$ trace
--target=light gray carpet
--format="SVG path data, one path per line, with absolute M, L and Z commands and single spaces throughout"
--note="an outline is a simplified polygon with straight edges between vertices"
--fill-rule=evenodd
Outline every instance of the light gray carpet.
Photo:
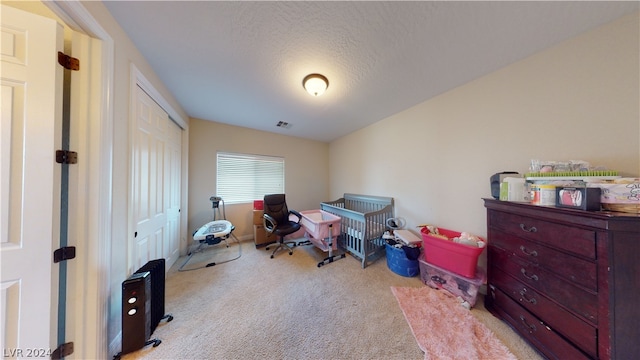
M 136 352 L 125 355 L 122 359 L 423 359 L 424 355 L 418 346 L 391 290 L 391 286 L 424 286 L 418 277 L 408 278 L 397 275 L 388 269 L 384 257 L 362 270 L 360 261 L 350 256 L 319 268 L 316 266 L 327 254 L 312 246 L 297 247 L 292 256 L 280 251 L 272 260 L 269 252 L 262 248 L 256 249 L 252 242 L 241 242 L 241 255 L 240 259 L 198 270 L 178 272 L 176 268 L 184 262 L 183 257 L 168 271 L 166 283 L 166 312 L 174 315 L 174 320 L 167 323 L 162 321 L 151 337 L 163 341 L 157 348 L 149 346 Z M 519 359 L 540 359 L 538 355 L 504 324 L 489 314 L 479 301 L 471 312 L 488 326 Z M 238 256 L 238 244 L 231 242 L 229 249 L 219 244 L 193 256 L 186 268 L 192 268 L 211 262 L 220 262 Z

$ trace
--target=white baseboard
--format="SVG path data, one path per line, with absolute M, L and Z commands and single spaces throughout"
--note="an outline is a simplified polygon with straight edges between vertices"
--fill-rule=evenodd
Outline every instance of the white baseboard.
M 120 331 L 109 345 L 108 354 L 108 358 L 113 359 L 117 354 L 121 352 L 122 346 L 122 332 Z
M 237 237 L 239 241 L 243 241 L 252 240 L 254 239 L 252 234 L 249 234 L 240 236 Z

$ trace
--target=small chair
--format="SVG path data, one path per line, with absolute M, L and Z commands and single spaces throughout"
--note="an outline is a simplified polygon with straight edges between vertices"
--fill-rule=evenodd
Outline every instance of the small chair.
M 277 245 L 270 258 L 274 258 L 275 253 L 281 249 L 285 249 L 289 251 L 289 255 L 293 254 L 292 248 L 296 246 L 296 241 L 284 241 L 284 236 L 294 233 L 301 228 L 300 221 L 302 217 L 300 213 L 294 210 L 288 210 L 285 198 L 285 194 L 272 194 L 264 196 L 264 214 L 263 219 L 265 231 L 270 234 L 274 234 L 279 237 Z M 290 215 L 297 217 L 297 221 L 290 220 Z M 269 251 L 269 245 L 265 248 Z

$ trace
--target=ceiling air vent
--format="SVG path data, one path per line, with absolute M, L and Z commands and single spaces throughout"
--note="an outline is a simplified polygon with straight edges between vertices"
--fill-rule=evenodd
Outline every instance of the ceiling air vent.
M 276 126 L 279 127 L 287 129 L 291 127 L 291 124 L 287 123 L 289 122 L 279 121 Z

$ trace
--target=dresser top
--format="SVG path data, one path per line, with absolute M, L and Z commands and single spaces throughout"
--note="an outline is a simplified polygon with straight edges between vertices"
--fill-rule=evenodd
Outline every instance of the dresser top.
M 521 202 L 504 201 L 488 198 L 484 198 L 484 203 L 486 208 L 495 210 L 508 212 L 558 222 L 569 223 L 610 230 L 623 231 L 640 232 L 640 214 L 605 211 L 587 211 L 576 209 L 555 207 L 555 206 L 534 205 L 529 203 Z

